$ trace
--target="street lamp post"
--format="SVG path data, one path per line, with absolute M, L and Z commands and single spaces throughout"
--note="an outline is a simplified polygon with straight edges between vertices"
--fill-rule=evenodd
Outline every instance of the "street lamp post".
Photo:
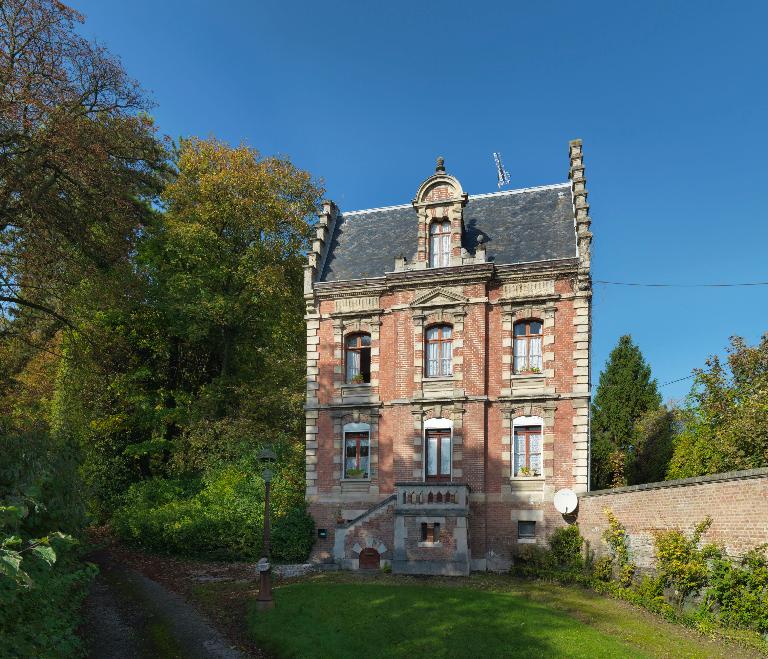
M 271 585 L 270 544 L 270 487 L 273 474 L 269 466 L 276 461 L 277 456 L 269 447 L 261 450 L 258 457 L 264 468 L 262 474 L 265 484 L 264 534 L 263 539 L 264 555 L 256 565 L 260 575 L 260 583 L 257 604 L 260 609 L 272 608 L 274 604 Z

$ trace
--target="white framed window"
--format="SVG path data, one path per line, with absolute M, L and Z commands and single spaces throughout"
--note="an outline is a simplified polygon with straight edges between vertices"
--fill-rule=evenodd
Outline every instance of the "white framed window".
M 351 423 L 345 425 L 343 430 L 344 434 L 344 479 L 370 479 L 370 425 L 363 423 Z
M 542 359 L 542 330 L 543 324 L 540 320 L 532 319 L 520 320 L 514 324 L 514 370 L 515 374 L 534 373 L 541 373 L 543 368 Z
M 452 327 L 449 325 L 438 325 L 427 328 L 426 332 L 425 373 L 426 377 L 447 377 L 452 375 Z
M 512 477 L 540 477 L 543 473 L 543 425 L 541 417 L 517 417 L 513 423 L 512 464 Z
M 451 230 L 450 221 L 446 219 L 431 222 L 429 229 L 429 262 L 431 268 L 450 266 Z

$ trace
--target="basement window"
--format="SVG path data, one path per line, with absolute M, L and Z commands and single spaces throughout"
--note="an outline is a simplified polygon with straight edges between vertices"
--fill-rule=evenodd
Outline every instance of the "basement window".
M 518 539 L 535 539 L 536 532 L 535 534 L 536 521 L 524 521 L 520 520 L 522 521 L 518 521 Z
M 427 523 L 421 523 L 421 542 L 434 544 L 440 542 L 440 524 L 438 523 L 431 524 Z

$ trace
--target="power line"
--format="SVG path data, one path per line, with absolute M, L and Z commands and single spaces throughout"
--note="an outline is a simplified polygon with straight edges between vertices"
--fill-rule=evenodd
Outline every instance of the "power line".
M 622 286 L 639 287 L 690 288 L 714 288 L 735 287 L 768 286 L 768 281 L 760 282 L 734 283 L 695 284 L 656 283 L 616 282 L 618 281 L 594 280 L 596 283 L 601 284 Z
M 692 378 L 696 375 L 695 374 L 691 374 L 691 375 L 681 378 L 664 383 L 658 386 L 662 387 L 675 383 L 680 382 Z

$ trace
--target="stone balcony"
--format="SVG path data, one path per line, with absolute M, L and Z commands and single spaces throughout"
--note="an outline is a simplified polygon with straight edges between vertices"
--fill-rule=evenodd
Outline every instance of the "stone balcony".
M 468 543 L 469 488 L 467 484 L 451 483 L 399 482 L 395 486 L 393 573 L 408 574 L 469 575 L 470 555 Z
M 467 515 L 469 503 L 469 486 L 465 484 L 453 483 L 399 482 L 395 484 L 396 503 L 395 508 L 397 513 L 423 515 L 427 509 L 435 514 L 462 515 Z

